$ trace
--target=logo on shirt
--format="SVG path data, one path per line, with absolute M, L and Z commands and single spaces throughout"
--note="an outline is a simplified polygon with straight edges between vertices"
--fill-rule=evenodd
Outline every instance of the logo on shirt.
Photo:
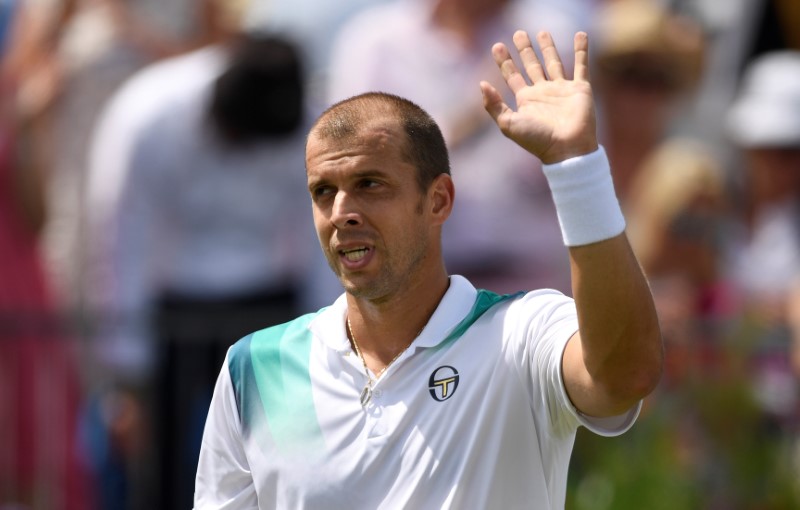
M 456 369 L 450 366 L 442 366 L 433 371 L 429 379 L 429 392 L 433 399 L 440 402 L 449 399 L 455 392 L 458 386 L 459 380 L 459 375 Z

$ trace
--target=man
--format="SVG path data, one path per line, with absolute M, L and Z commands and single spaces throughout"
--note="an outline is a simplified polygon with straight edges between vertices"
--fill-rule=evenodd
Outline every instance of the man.
M 310 130 L 306 150 L 307 175 L 315 223 L 324 253 L 346 291 L 331 307 L 241 339 L 229 352 L 208 417 L 197 476 L 195 508 L 563 508 L 569 459 L 576 429 L 580 424 L 606 436 L 621 433 L 635 421 L 640 401 L 657 384 L 663 359 L 659 330 L 648 286 L 629 248 L 605 157 L 597 144 L 588 68 L 588 36 L 575 35 L 575 80 L 567 80 L 550 34 L 538 34 L 544 65 L 539 63 L 527 34 L 519 30 L 513 37 L 531 85 L 516 67 L 505 45 L 497 44 L 491 50 L 506 82 L 516 96 L 517 112 L 506 106 L 494 86 L 481 82 L 485 106 L 504 134 L 541 159 L 550 181 L 572 267 L 574 300 L 549 289 L 506 297 L 478 290 L 459 275 L 448 276 L 442 259 L 441 230 L 454 205 L 454 189 L 441 133 L 428 115 L 408 101 L 381 93 L 357 96 L 329 108 Z

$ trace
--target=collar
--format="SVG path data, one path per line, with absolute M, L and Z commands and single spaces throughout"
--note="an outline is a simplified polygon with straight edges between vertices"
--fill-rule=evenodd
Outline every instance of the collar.
M 471 311 L 477 296 L 477 291 L 467 279 L 458 275 L 451 275 L 448 289 L 428 322 L 408 350 L 434 347 L 441 343 Z M 331 306 L 324 309 L 310 322 L 308 328 L 316 338 L 329 348 L 341 352 L 349 352 L 351 348 L 345 329 L 345 323 L 347 311 L 347 302 L 345 294 L 341 294 Z

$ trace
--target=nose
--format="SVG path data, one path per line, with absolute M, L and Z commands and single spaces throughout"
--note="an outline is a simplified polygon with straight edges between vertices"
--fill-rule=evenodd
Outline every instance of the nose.
M 356 202 L 352 196 L 343 191 L 339 191 L 334 200 L 331 217 L 331 222 L 338 228 L 343 228 L 357 226 L 362 224 L 362 218 Z

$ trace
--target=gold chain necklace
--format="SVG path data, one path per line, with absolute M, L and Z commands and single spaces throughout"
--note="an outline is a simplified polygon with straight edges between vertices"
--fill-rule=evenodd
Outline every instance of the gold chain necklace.
M 408 348 L 410 344 L 402 350 L 386 365 L 377 373 L 374 380 L 370 374 L 370 371 L 367 365 L 364 357 L 361 352 L 355 337 L 353 333 L 350 320 L 348 315 L 346 321 L 347 331 L 354 344 L 356 353 L 362 362 L 367 377 L 367 381 L 360 395 L 360 400 L 362 407 L 365 407 L 371 400 L 373 393 L 373 388 L 382 375 Z

